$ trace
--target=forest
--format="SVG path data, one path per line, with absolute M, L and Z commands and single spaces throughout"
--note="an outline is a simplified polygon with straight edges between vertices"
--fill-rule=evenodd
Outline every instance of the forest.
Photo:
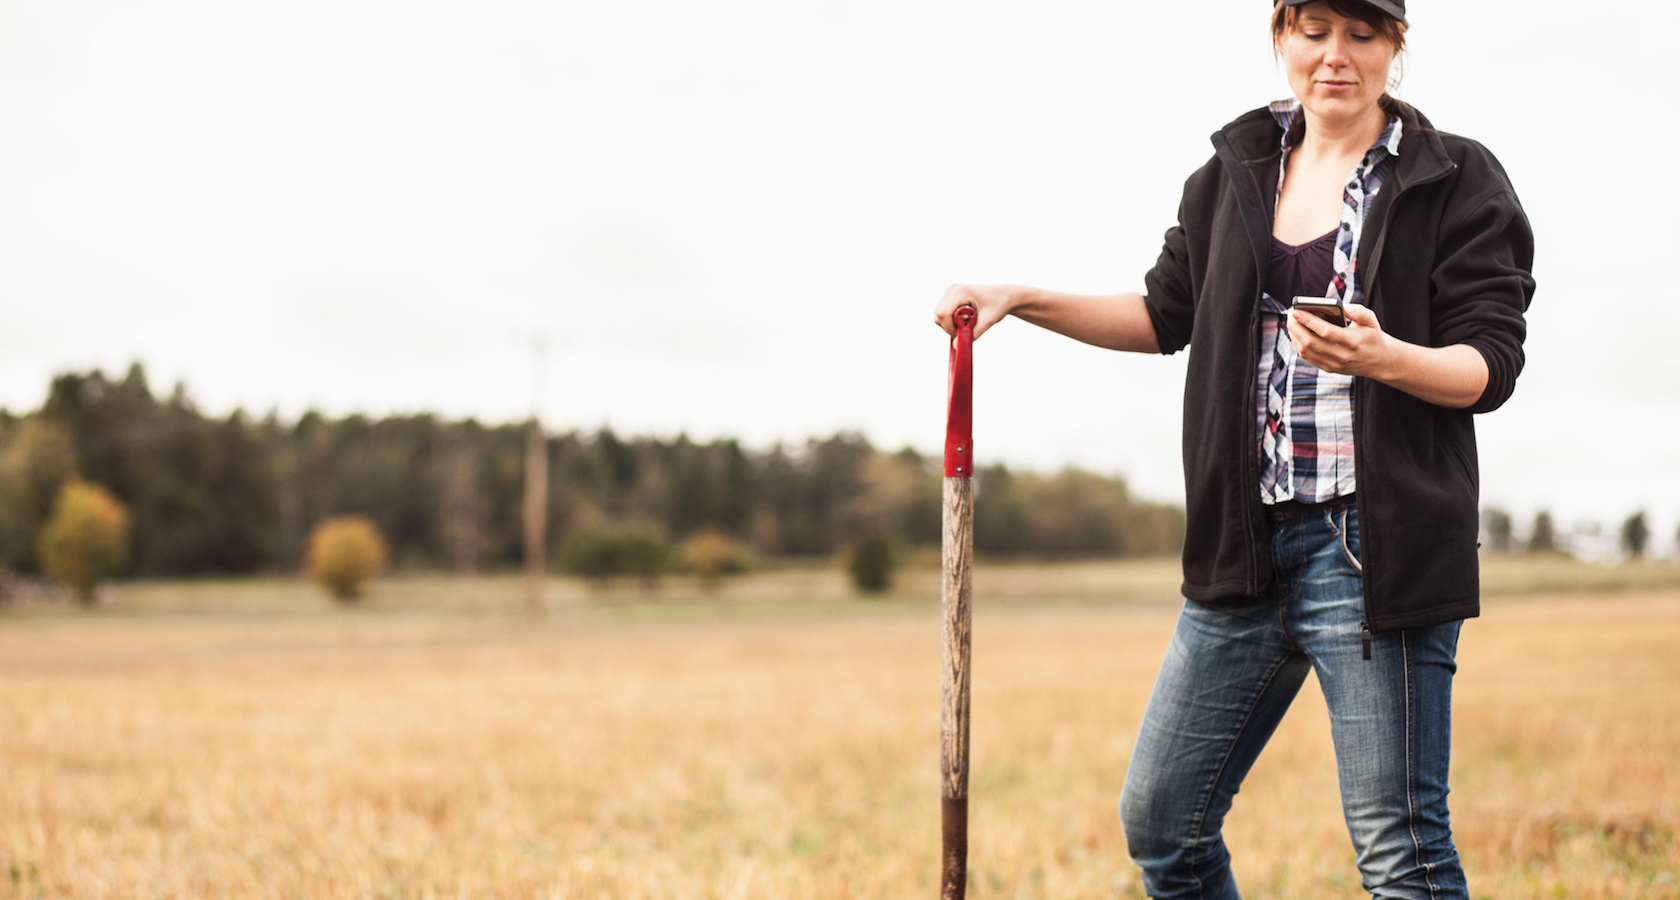
M 154 393 L 140 364 L 116 378 L 97 370 L 54 376 L 39 410 L 0 413 L 0 568 L 22 576 L 39 572 L 39 536 L 65 483 L 84 480 L 103 487 L 127 509 L 133 529 L 124 575 L 148 578 L 297 571 L 314 525 L 334 516 L 363 515 L 376 524 L 398 569 L 507 570 L 520 564 L 527 424 L 448 420 L 430 414 L 328 417 L 311 411 L 290 422 L 274 414 L 206 415 L 180 384 L 164 396 Z M 570 542 L 607 531 L 673 544 L 703 531 L 722 532 L 765 558 L 827 558 L 868 537 L 884 536 L 906 551 L 939 546 L 941 521 L 939 460 L 910 448 L 885 451 L 853 431 L 755 450 L 735 440 L 621 436 L 604 427 L 594 433 L 546 433 L 548 558 L 558 567 Z M 993 465 L 976 474 L 976 549 L 982 556 L 1051 559 L 1174 554 L 1183 539 L 1182 509 L 1132 497 L 1123 478 L 1070 469 L 1048 475 Z

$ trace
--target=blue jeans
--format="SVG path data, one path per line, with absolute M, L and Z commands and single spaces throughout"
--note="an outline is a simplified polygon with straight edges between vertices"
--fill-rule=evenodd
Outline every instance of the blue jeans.
M 1239 898 L 1220 828 L 1239 786 L 1291 703 L 1311 666 L 1323 690 L 1330 715 L 1344 815 L 1365 889 L 1378 898 L 1467 898 L 1467 886 L 1451 837 L 1447 804 L 1452 682 L 1459 623 L 1370 635 L 1370 660 L 1364 659 L 1364 620 L 1357 516 L 1351 504 L 1339 508 L 1270 513 L 1277 580 L 1257 602 L 1232 607 L 1186 603 L 1168 648 L 1135 745 L 1120 804 L 1129 851 L 1143 872 L 1145 888 L 1153 898 Z

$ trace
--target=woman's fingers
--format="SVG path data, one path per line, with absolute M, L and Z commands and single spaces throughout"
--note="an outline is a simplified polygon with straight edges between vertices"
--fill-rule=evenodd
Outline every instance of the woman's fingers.
M 1312 357 L 1318 350 L 1321 336 L 1320 328 L 1332 327 L 1315 316 L 1292 310 L 1287 314 L 1286 321 L 1287 329 L 1298 353 L 1316 365 Z
M 974 336 L 977 340 L 984 332 L 1003 318 L 1006 314 L 1001 303 L 990 303 L 984 306 L 976 305 L 977 314 L 974 326 Z
M 1365 374 L 1382 343 L 1383 335 L 1375 315 L 1367 308 L 1357 304 L 1349 304 L 1346 309 L 1350 324 L 1343 326 L 1336 326 L 1314 315 L 1291 310 L 1287 318 L 1289 333 L 1300 356 L 1319 369 L 1336 374 Z
M 1343 336 L 1331 334 L 1332 330 L 1341 330 L 1314 315 L 1291 310 L 1287 317 L 1287 327 L 1297 353 L 1305 360 L 1321 370 L 1339 374 L 1344 360 L 1337 339 Z
M 1002 286 L 953 284 L 947 288 L 936 307 L 934 315 L 937 324 L 950 335 L 956 334 L 953 316 L 958 308 L 965 305 L 973 306 L 977 312 L 973 333 L 977 340 L 987 329 L 1007 315 L 1006 287 Z
M 955 311 L 963 305 L 975 305 L 972 296 L 972 290 L 966 285 L 953 284 L 948 287 L 937 304 L 934 315 L 936 324 L 949 334 L 955 337 L 955 325 L 953 319 Z
M 1350 320 L 1359 325 L 1370 328 L 1380 329 L 1380 325 L 1374 313 L 1368 308 L 1360 304 L 1352 303 L 1346 305 L 1345 310 Z

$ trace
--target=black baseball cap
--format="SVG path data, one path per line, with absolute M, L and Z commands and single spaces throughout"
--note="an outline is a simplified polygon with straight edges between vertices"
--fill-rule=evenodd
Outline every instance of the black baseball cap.
M 1406 23 L 1405 10 L 1405 0 L 1357 0 L 1365 5 L 1370 6 L 1403 23 Z M 1282 0 L 1284 6 L 1299 6 L 1314 0 Z

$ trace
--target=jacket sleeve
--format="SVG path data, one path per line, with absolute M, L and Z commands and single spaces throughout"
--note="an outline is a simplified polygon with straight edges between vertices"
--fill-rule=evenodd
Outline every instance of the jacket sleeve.
M 1174 353 L 1189 344 L 1193 330 L 1194 304 L 1186 235 L 1183 225 L 1183 209 L 1181 204 L 1178 222 L 1166 232 L 1162 251 L 1155 265 L 1145 277 L 1145 304 L 1154 329 L 1160 351 L 1165 354 Z
M 1507 183 L 1471 202 L 1451 205 L 1442 223 L 1441 244 L 1432 276 L 1433 291 L 1432 308 L 1436 346 L 1470 345 L 1483 355 L 1489 372 L 1484 393 L 1468 411 L 1478 413 L 1495 410 L 1509 398 L 1525 361 L 1522 345 L 1526 335 L 1525 313 L 1536 289 L 1532 273 L 1534 246 L 1532 229 L 1515 195 Z

